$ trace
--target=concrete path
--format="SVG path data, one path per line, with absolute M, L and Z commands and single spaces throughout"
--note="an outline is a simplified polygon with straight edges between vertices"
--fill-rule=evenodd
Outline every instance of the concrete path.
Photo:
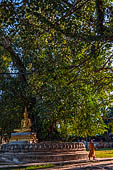
M 70 164 L 69 166 L 69 164 L 62 166 L 58 166 L 54 168 L 48 168 L 48 170 L 113 170 L 113 158 L 109 159 L 98 159 L 94 161 L 87 161 L 76 163 Z
M 62 162 L 58 163 L 60 162 L 49 162 L 48 164 L 55 164 L 55 167 L 47 168 L 45 168 L 45 170 L 113 170 L 113 158 L 109 158 L 101 159 L 97 158 L 99 159 L 94 160 L 96 161 L 91 160 L 91 161 L 82 160 L 78 161 L 79 160 L 75 161 L 71 161 L 67 162 L 69 161 Z M 11 167 L 9 168 L 14 167 L 18 167 L 18 169 L 19 170 L 22 168 L 19 168 L 19 166 L 23 167 L 35 165 L 39 165 L 39 163 L 34 163 L 30 164 L 32 163 L 28 164 L 10 165 L 0 165 L 0 168 Z M 43 164 L 41 165 L 46 164 L 48 163 L 41 163 Z M 37 170 L 39 170 L 38 168 Z M 43 169 L 44 170 L 44 167 Z

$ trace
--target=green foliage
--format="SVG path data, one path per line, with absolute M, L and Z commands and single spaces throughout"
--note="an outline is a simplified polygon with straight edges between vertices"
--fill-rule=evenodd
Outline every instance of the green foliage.
M 107 112 L 104 118 L 104 121 L 107 126 L 108 126 L 108 131 L 109 133 L 113 132 L 113 107 L 112 106 L 108 108 L 107 107 Z
M 1 64 L 0 73 L 7 72 L 8 74 L 0 74 L 0 84 L 1 96 L 0 100 L 1 106 L 1 120 L 0 125 L 4 131 L 13 131 L 19 123 L 25 106 L 27 106 L 33 123 L 33 129 L 37 131 L 40 139 L 56 139 L 67 138 L 67 135 L 75 134 L 77 136 L 85 137 L 104 133 L 107 127 L 103 120 L 103 116 L 106 112 L 106 106 L 110 106 L 112 102 L 112 96 L 110 93 L 112 90 L 112 41 L 113 20 L 112 9 L 113 5 L 111 1 L 94 0 L 90 1 L 86 0 L 74 2 L 72 1 L 62 1 L 58 0 L 50 1 L 34 0 L 21 2 L 5 1 L 1 0 L 0 5 L 0 29 L 0 52 Z M 8 73 L 11 72 L 20 73 L 13 75 Z M 8 117 L 4 119 L 4 115 Z

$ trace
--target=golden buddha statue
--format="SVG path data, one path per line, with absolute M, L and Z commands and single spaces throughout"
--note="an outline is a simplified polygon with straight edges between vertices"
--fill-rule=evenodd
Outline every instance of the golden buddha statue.
M 25 118 L 21 120 L 21 127 L 20 129 L 16 129 L 15 128 L 14 133 L 11 133 L 11 137 L 9 142 L 12 143 L 27 143 L 25 142 L 30 143 L 37 143 L 38 139 L 37 140 L 36 134 L 35 132 L 31 132 L 31 125 L 32 127 L 31 119 L 28 118 L 28 115 L 27 108 L 25 108 L 24 117 Z
M 31 119 L 28 118 L 28 115 L 27 108 L 25 108 L 24 117 L 25 118 L 21 120 L 21 129 L 16 129 L 13 131 L 18 132 L 30 132 L 31 130 L 32 122 L 31 124 Z

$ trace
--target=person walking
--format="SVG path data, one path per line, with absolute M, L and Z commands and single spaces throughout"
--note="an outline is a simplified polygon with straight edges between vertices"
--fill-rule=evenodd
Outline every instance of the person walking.
M 88 154 L 89 159 L 89 161 L 92 156 L 94 161 L 95 159 L 95 150 L 93 140 L 91 140 L 89 144 L 89 156 Z

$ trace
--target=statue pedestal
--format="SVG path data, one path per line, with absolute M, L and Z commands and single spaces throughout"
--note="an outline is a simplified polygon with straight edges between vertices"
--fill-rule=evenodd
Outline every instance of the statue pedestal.
M 18 144 L 5 144 L 1 146 L 1 148 L 0 157 L 4 160 L 6 160 L 6 164 L 9 162 L 7 161 L 14 163 L 32 163 L 52 162 L 61 162 L 61 163 L 65 161 L 84 160 L 88 160 L 88 153 L 83 143 L 73 142 L 75 143 L 67 142 L 39 142 L 41 143 L 36 143 L 28 144 L 30 143 L 24 144 L 16 143 Z M 16 158 L 16 162 L 15 161 Z
M 36 143 L 37 142 L 36 133 L 28 132 L 17 132 L 15 133 L 11 133 L 11 137 L 9 143 L 12 144 L 20 144 L 23 143 L 21 144 L 26 143 Z

